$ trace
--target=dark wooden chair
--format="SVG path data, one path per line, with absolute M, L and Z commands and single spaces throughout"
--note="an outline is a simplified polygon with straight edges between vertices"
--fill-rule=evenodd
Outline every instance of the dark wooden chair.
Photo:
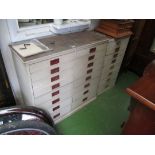
M 155 59 L 153 62 L 146 67 L 142 77 L 136 82 L 132 85 L 126 89 L 126 91 L 132 98 L 133 101 L 134 99 L 135 104 L 134 108 L 131 111 L 128 121 L 125 123 L 122 134 L 133 135 L 150 135 L 155 134 Z

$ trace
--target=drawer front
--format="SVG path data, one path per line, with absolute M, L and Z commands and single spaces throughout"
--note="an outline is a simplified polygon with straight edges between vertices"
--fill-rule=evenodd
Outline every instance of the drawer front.
M 90 75 L 88 74 L 78 79 L 73 82 L 74 87 L 77 87 L 83 84 L 89 83 L 89 84 L 95 79 L 99 79 L 100 74 L 100 70 L 96 70 L 93 72 L 94 73 Z
M 71 105 L 67 105 L 69 106 L 61 107 L 60 105 L 60 108 L 54 111 L 52 110 L 54 109 L 49 110 L 50 113 L 54 121 L 58 120 L 62 117 L 63 117 L 69 113 L 71 112 Z
M 85 83 L 82 85 L 77 88 L 79 89 L 76 89 L 74 94 L 73 95 L 73 102 L 79 98 L 85 96 L 89 96 L 89 94 L 96 94 L 96 92 L 98 84 L 98 78 L 95 79 L 90 82 L 92 83 Z
M 49 68 L 52 66 L 55 66 L 59 64 L 62 65 L 60 64 L 64 64 L 70 61 L 75 59 L 76 57 L 76 53 L 73 49 L 72 53 L 68 54 L 53 58 L 43 61 L 30 65 L 30 72 L 32 73 L 38 71 L 42 69 Z
M 63 107 L 67 107 L 65 106 L 71 105 L 72 101 L 72 98 L 68 98 L 64 100 L 59 100 L 59 101 L 54 103 L 52 100 L 48 101 L 38 105 L 34 105 L 37 107 L 47 110 L 54 108 L 58 106 Z
M 105 79 L 109 77 L 110 77 L 117 72 L 118 74 L 121 64 L 122 63 L 118 63 L 114 65 L 112 65 L 107 67 L 102 70 L 101 79 Z
M 101 68 L 100 70 L 101 66 L 100 68 L 96 67 L 96 68 L 91 67 L 86 70 L 81 70 L 83 69 L 79 70 L 76 70 L 75 75 L 74 74 L 75 78 L 73 79 L 77 80 L 81 79 L 82 77 L 84 82 L 85 80 L 88 76 L 88 81 L 90 76 L 90 79 L 92 79 L 96 77 L 100 76 Z
M 74 110 L 75 109 L 86 102 L 88 102 L 92 99 L 96 97 L 96 92 L 91 94 L 90 92 L 88 95 L 85 95 L 81 96 L 75 100 L 74 99 L 71 105 L 71 109 Z
M 51 91 L 45 94 L 40 96 L 36 96 L 35 100 L 35 104 L 41 104 L 47 101 L 52 100 L 52 101 L 59 97 L 62 101 L 63 100 L 67 98 L 72 97 L 73 95 L 83 91 L 89 89 L 89 87 L 93 85 L 93 86 L 97 86 L 97 85 L 99 78 L 87 80 L 86 79 L 85 77 L 84 80 L 80 83 L 79 84 L 81 85 L 76 85 L 77 83 L 76 81 L 67 85 L 64 86 L 56 89 L 52 91 L 51 90 L 50 88 L 49 91 Z M 96 73 L 93 74 L 96 75 Z
M 45 86 L 49 85 L 52 77 L 59 76 L 59 79 L 64 78 L 65 78 L 66 74 L 70 75 L 70 77 L 75 77 L 76 80 L 78 78 L 85 75 L 86 73 L 87 68 L 94 68 L 94 70 L 102 67 L 103 63 L 103 59 L 101 58 L 98 59 L 98 61 L 92 60 L 91 60 L 87 62 L 88 57 L 85 57 L 80 60 L 75 61 L 73 65 L 72 63 L 72 68 L 70 68 L 67 70 L 61 70 L 61 67 L 56 67 L 50 70 L 45 69 L 44 71 L 36 72 L 31 75 L 32 82 L 34 90 L 37 87 L 42 87 L 43 85 Z M 74 69 L 75 67 L 76 69 L 76 70 Z
M 129 38 L 124 38 L 122 39 L 118 39 L 110 41 L 108 45 L 107 46 L 107 50 L 106 55 L 111 55 L 109 54 L 120 52 L 121 51 L 125 52 L 126 49 L 128 44 Z
M 79 86 L 86 82 L 88 83 L 92 81 L 95 78 L 100 76 L 101 69 L 100 71 L 100 69 L 96 70 L 98 69 L 93 70 L 89 69 L 86 71 L 86 73 L 83 74 L 84 76 L 79 77 L 79 74 L 78 73 L 74 75 L 74 81 L 72 81 L 72 79 L 65 82 L 58 80 L 54 83 L 50 83 L 47 87 L 35 88 L 37 89 L 33 88 L 35 98 L 36 97 L 38 97 L 42 95 L 47 93 L 56 91 L 62 87 L 68 85 L 71 85 L 69 84 L 73 83 L 73 86 L 74 88 Z M 69 74 L 66 74 L 66 79 L 68 75 Z M 70 78 L 69 76 L 68 78 Z M 65 83 L 67 82 L 67 84 Z M 87 72 L 88 71 L 88 74 Z
M 98 66 L 96 65 L 97 67 L 94 66 L 94 69 L 90 68 L 86 69 L 88 70 L 82 70 L 82 68 L 80 72 L 80 70 L 71 70 L 69 73 L 69 70 L 65 71 L 64 72 L 64 73 L 56 75 L 54 76 L 57 77 L 59 75 L 59 79 L 55 80 L 56 81 L 51 82 L 51 78 L 49 77 L 46 79 L 41 80 L 39 81 L 35 81 L 33 84 L 33 86 L 34 96 L 37 97 L 46 93 L 57 90 L 57 88 L 63 87 L 64 86 L 73 82 L 74 82 L 74 87 L 76 87 L 82 84 L 86 81 L 90 81 L 90 80 L 95 78 L 100 76 L 101 68 L 100 70 L 101 66 L 98 70 Z M 55 85 L 59 85 L 58 87 L 54 89 L 51 88 Z M 88 78 L 87 80 L 85 79 Z M 76 73 L 73 73 L 74 72 Z M 90 76 L 90 79 L 89 78 Z
M 118 53 L 110 55 L 109 55 L 105 57 L 104 64 L 104 66 L 109 66 L 109 65 L 117 63 L 122 62 L 124 55 L 124 54 L 119 55 Z
M 44 104 L 37 105 L 35 106 L 41 108 L 50 113 L 54 121 L 59 119 L 63 116 L 67 114 L 71 111 L 71 107 L 72 99 L 70 98 L 65 100 L 64 99 L 61 103 L 61 101 L 54 104 L 52 104 L 52 101 L 47 102 Z
M 53 101 L 57 99 L 58 98 L 60 98 L 61 101 L 66 99 L 72 97 L 73 92 L 74 88 L 73 89 L 73 84 L 72 83 L 65 86 L 55 90 L 56 91 L 52 91 L 40 96 L 35 98 L 34 103 L 35 101 L 35 105 L 40 104 L 42 104 L 50 100 L 51 101 Z
M 85 48 L 83 48 L 77 49 L 77 57 L 80 57 L 85 55 L 96 54 L 97 56 L 98 52 L 102 52 L 99 54 L 101 54 L 105 55 L 106 49 L 107 44 L 105 42 L 104 44 L 96 45 L 90 45 L 89 47 Z
M 49 77 L 46 78 L 38 81 L 36 81 L 32 83 L 34 91 L 36 90 L 34 89 L 40 89 L 46 87 L 51 86 L 59 82 L 60 84 L 61 82 L 61 86 L 63 86 L 67 84 L 72 82 L 74 79 L 74 73 L 72 69 L 68 70 L 63 71 L 60 75 L 59 72 L 57 75 Z
M 33 73 L 31 73 L 31 78 L 32 82 L 33 82 L 49 77 L 51 77 L 59 73 L 61 73 L 65 71 L 65 70 L 69 70 L 75 66 L 75 61 L 71 61 L 64 64 L 60 64 L 62 65 L 58 64 L 47 68 L 40 69 L 40 70 Z
M 117 76 L 113 77 L 112 77 L 108 79 L 101 80 L 99 84 L 99 86 L 97 92 L 98 95 L 107 90 L 108 89 L 112 88 L 115 84 L 115 82 L 117 78 Z

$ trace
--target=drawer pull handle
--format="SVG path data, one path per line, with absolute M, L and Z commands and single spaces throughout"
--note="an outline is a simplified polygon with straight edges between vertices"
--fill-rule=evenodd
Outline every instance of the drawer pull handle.
M 112 60 L 112 63 L 115 63 L 116 61 L 116 59 Z
M 93 66 L 94 63 L 92 62 L 88 64 L 87 68 Z
M 91 73 L 93 70 L 94 69 L 89 69 L 87 72 L 87 74 Z
M 82 101 L 84 102 L 85 101 L 89 98 L 87 97 L 85 97 Z
M 119 53 L 114 54 L 113 58 L 115 58 L 119 55 L 118 54 Z
M 59 90 L 57 91 L 52 93 L 52 96 L 55 96 L 59 94 Z
M 83 94 L 84 95 L 88 93 L 89 91 L 90 90 L 86 90 Z
M 90 84 L 88 83 L 84 85 L 84 88 L 86 88 L 90 86 Z
M 53 111 L 55 111 L 59 109 L 60 107 L 61 106 L 57 106 L 53 108 Z
M 110 70 L 114 68 L 114 65 L 110 67 Z
M 51 78 L 51 82 L 55 81 L 59 79 L 59 75 L 58 75 L 56 76 L 55 76 Z
M 94 53 L 96 50 L 96 46 L 95 48 L 91 48 L 90 51 L 90 53 Z
M 56 117 L 60 116 L 60 113 L 57 114 L 52 117 L 54 118 L 58 118 Z
M 58 83 L 54 85 L 53 84 L 52 89 L 56 89 L 56 88 L 60 87 L 60 83 Z
M 54 65 L 59 63 L 59 59 L 60 58 L 56 59 L 50 61 L 50 65 Z
M 117 53 L 120 49 L 120 47 L 118 47 L 115 49 L 115 53 Z
M 85 80 L 87 81 L 91 79 L 91 76 L 88 76 L 88 78 L 87 76 Z
M 52 69 L 51 70 L 51 74 L 53 74 L 59 72 L 59 67 Z
M 95 55 L 91 56 L 89 56 L 88 61 L 93 60 L 95 57 Z
M 54 104 L 60 101 L 59 97 L 58 99 L 57 99 L 53 101 L 52 100 L 52 104 Z

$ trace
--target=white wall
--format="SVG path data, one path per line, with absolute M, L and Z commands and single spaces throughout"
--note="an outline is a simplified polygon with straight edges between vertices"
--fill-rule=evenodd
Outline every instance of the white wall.
M 5 66 L 8 76 L 10 83 L 15 99 L 18 105 L 18 99 L 22 98 L 20 90 L 20 88 L 17 77 L 14 65 L 14 62 L 13 61 L 11 52 L 8 46 L 9 43 L 11 43 L 10 35 L 8 29 L 7 21 L 5 20 L 0 20 L 0 43 L 1 51 Z

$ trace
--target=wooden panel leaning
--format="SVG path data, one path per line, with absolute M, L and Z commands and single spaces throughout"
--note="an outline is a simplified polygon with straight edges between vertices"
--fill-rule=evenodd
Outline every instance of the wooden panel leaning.
M 136 103 L 134 109 L 132 110 L 128 120 L 123 129 L 123 134 L 135 135 L 142 135 L 155 134 L 155 59 L 152 63 L 147 66 L 142 77 L 135 83 L 131 86 L 126 89 L 127 92 L 132 98 Z

